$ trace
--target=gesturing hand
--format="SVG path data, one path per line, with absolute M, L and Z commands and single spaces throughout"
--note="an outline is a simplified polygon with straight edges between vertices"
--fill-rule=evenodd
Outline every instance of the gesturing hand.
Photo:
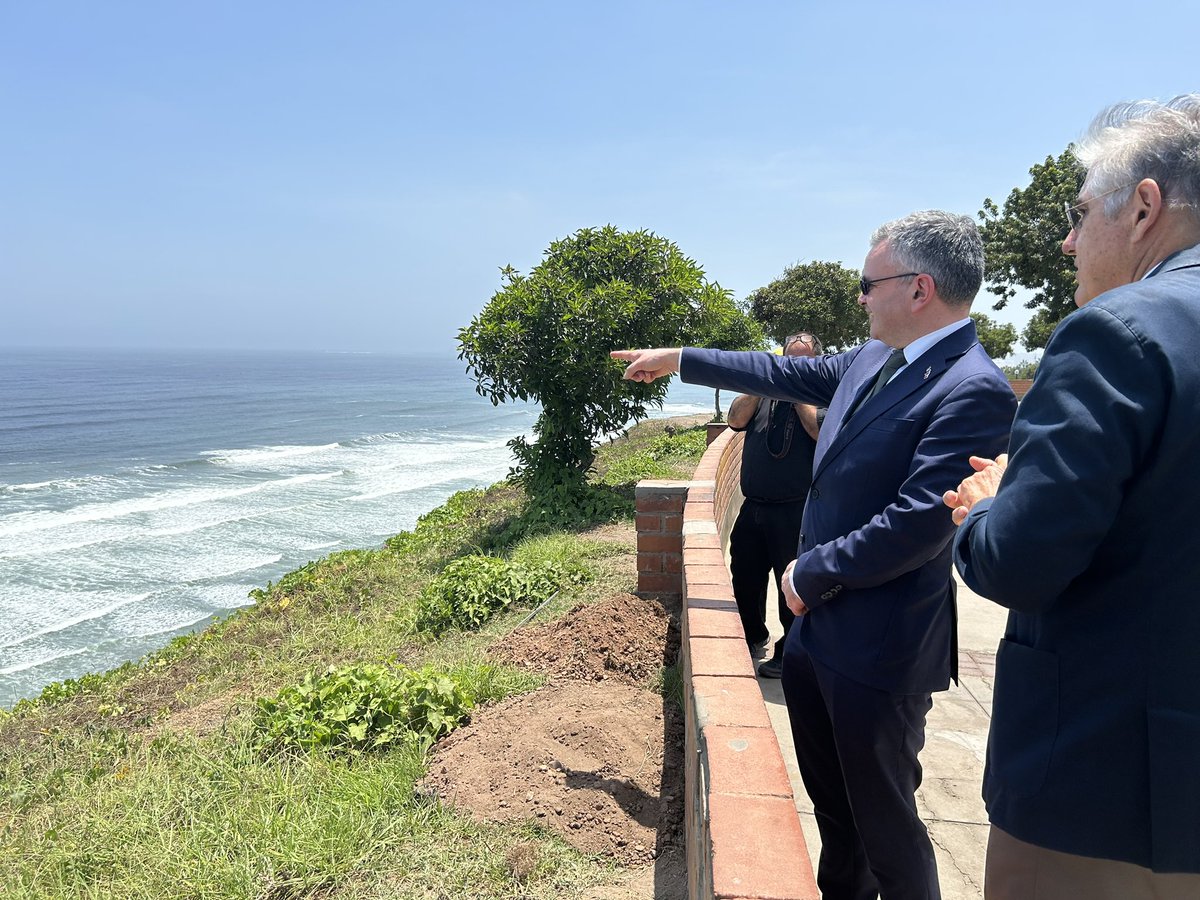
M 609 352 L 611 358 L 630 363 L 623 376 L 626 380 L 648 383 L 662 377 L 671 375 L 679 371 L 681 352 L 679 348 L 657 348 L 652 349 L 618 350 Z

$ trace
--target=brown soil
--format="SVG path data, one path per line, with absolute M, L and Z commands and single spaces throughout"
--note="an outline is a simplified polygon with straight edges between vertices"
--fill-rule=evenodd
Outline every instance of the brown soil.
M 673 664 L 678 647 L 677 617 L 658 602 L 622 592 L 597 603 L 578 605 L 557 622 L 520 628 L 492 650 L 495 660 L 540 671 L 552 676 L 542 689 L 478 711 L 469 725 L 459 729 L 435 749 L 424 788 L 482 821 L 534 820 L 583 852 L 603 854 L 622 864 L 639 865 L 661 857 L 681 869 L 683 801 L 682 717 L 676 705 L 651 688 L 650 682 L 662 666 Z M 657 876 L 652 891 L 639 896 L 673 897 L 672 888 Z M 671 877 L 678 891 L 685 889 L 682 878 Z

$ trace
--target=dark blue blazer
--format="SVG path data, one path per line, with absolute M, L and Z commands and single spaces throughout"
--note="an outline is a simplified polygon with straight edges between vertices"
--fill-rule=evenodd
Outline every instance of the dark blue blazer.
M 956 562 L 967 584 L 1012 611 L 998 656 L 984 795 L 992 822 L 1019 839 L 1063 852 L 1132 862 L 1161 872 L 1200 871 L 1200 482 L 1200 246 L 1170 257 L 1153 277 L 1108 292 L 1062 321 L 1050 342 L 1014 425 L 1010 463 L 996 497 L 977 505 L 955 537 Z
M 923 693 L 946 689 L 955 670 L 956 620 L 951 574 L 950 542 L 955 529 L 940 496 L 972 472 L 967 459 L 971 453 L 1000 453 L 1006 448 L 1016 401 L 1006 379 L 979 345 L 972 322 L 933 345 L 847 420 L 847 412 L 870 387 L 891 350 L 877 340 L 843 353 L 813 359 L 761 353 L 684 350 L 681 366 L 682 380 L 751 394 L 829 407 L 816 450 L 812 484 L 806 504 L 793 584 L 811 611 L 799 620 L 798 640 L 819 662 L 856 682 L 893 693 Z

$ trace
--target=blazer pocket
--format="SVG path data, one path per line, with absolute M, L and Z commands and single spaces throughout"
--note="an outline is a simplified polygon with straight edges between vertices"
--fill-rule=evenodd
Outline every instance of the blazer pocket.
M 916 424 L 916 420 L 903 418 L 883 418 L 882 417 L 874 420 L 866 426 L 865 431 L 884 431 L 892 434 L 909 432 Z
M 1032 797 L 1041 790 L 1049 769 L 1057 736 L 1059 715 L 1059 667 L 1057 654 L 1015 643 L 1006 639 L 999 644 L 988 754 L 989 779 L 1006 792 L 1018 797 Z

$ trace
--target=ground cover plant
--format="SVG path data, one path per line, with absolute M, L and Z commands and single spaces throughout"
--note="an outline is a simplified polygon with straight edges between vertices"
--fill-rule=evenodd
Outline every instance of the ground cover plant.
M 570 637 L 573 622 L 595 633 L 630 604 L 620 602 L 635 585 L 631 485 L 638 477 L 688 477 L 699 453 L 694 429 L 668 435 L 661 421 L 635 428 L 627 439 L 600 449 L 592 482 L 618 511 L 611 523 L 578 519 L 572 528 L 547 530 L 542 516 L 529 516 L 520 488 L 508 483 L 458 494 L 381 548 L 340 552 L 306 565 L 255 592 L 255 605 L 171 644 L 141 662 L 53 685 L 0 717 L 0 896 L 39 898 L 103 897 L 208 898 L 556 897 L 629 882 L 618 822 L 605 821 L 607 843 L 570 842 L 547 820 L 530 813 L 502 820 L 468 814 L 423 787 L 438 739 L 461 730 L 561 674 L 624 678 L 638 691 L 673 683 L 678 676 L 656 660 L 614 645 L 600 662 L 534 659 L 546 648 L 533 629 L 557 629 L 554 644 L 588 653 L 587 642 Z M 499 560 L 500 603 L 485 588 L 462 609 L 453 604 L 460 591 L 441 590 L 436 628 L 422 611 L 424 599 L 480 558 Z M 540 691 L 552 708 L 558 693 Z

